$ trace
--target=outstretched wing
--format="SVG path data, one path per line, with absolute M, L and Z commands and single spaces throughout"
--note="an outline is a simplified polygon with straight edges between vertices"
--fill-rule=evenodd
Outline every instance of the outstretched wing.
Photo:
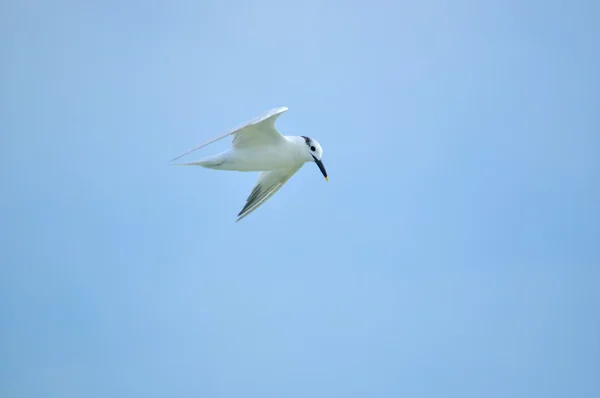
M 182 154 L 171 160 L 174 161 L 192 152 L 202 148 L 210 144 L 229 136 L 233 135 L 232 147 L 236 148 L 240 148 L 277 143 L 282 137 L 275 127 L 275 120 L 283 113 L 289 109 L 286 107 L 280 107 L 270 110 L 265 114 L 252 120 L 225 134 L 202 144 Z
M 266 172 L 261 172 L 255 185 L 247 199 L 245 205 L 239 213 L 236 222 L 239 221 L 251 213 L 264 203 L 282 187 L 301 167 L 297 167 L 292 169 L 284 169 Z

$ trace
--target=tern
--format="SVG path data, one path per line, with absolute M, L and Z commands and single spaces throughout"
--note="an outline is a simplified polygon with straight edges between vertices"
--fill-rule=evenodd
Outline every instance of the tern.
M 314 139 L 307 136 L 288 136 L 280 134 L 275 127 L 275 122 L 280 115 L 289 109 L 286 107 L 280 107 L 271 110 L 260 116 L 227 133 L 202 144 L 172 159 L 173 162 L 190 153 L 229 136 L 233 136 L 231 148 L 218 154 L 193 162 L 175 164 L 185 166 L 201 166 L 209 169 L 248 172 L 261 172 L 243 207 L 237 216 L 236 223 L 253 212 L 270 198 L 307 162 L 314 162 L 319 168 L 324 177 L 328 182 L 328 176 L 322 161 L 323 150 L 320 144 Z

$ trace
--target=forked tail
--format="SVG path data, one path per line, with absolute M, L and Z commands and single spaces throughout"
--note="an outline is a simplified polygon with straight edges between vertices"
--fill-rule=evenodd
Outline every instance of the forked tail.
M 202 159 L 198 161 L 185 163 L 174 163 L 171 165 L 182 166 L 199 166 L 211 169 L 218 169 L 225 161 L 221 155 L 217 155 Z

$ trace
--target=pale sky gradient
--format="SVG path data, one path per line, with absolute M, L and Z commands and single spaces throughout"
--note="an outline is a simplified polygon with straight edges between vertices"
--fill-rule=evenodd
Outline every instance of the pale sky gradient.
M 600 2 L 588 1 L 294 1 L 12 1 L 0 3 L 0 152 L 2 191 L 0 198 L 0 397 L 104 397 L 474 397 L 600 397 Z M 240 223 L 233 222 L 256 178 L 254 174 L 170 167 L 169 159 L 278 105 L 290 108 L 276 123 L 283 134 L 312 136 L 322 144 L 330 181 L 326 183 L 315 165 L 304 166 L 270 201 Z M 225 139 L 184 159 L 191 160 L 226 149 Z

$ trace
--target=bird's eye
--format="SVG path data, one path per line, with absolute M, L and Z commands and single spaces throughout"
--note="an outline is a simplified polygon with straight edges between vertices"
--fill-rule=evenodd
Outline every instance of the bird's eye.
M 311 151 L 313 151 L 313 152 L 317 149 L 313 146 L 310 147 Z

